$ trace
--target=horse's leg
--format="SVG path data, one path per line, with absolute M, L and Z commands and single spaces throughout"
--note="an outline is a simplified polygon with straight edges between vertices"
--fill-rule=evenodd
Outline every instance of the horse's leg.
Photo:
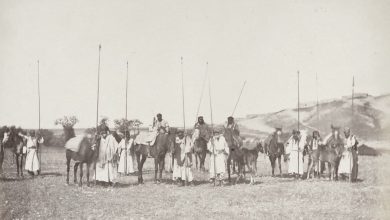
M 332 180 L 332 173 L 331 164 L 332 163 L 328 162 L 328 168 L 329 176 L 329 180 Z
M 82 185 L 83 171 L 83 162 L 81 162 L 80 165 L 80 172 L 79 187 L 83 186 Z
M 3 167 L 2 169 L 4 158 L 4 152 L 2 144 L 0 142 L 0 149 L 1 147 L 0 152 L 0 174 L 3 173 Z
M 281 156 L 279 156 L 278 158 L 278 162 L 280 174 L 281 178 L 282 176 L 281 162 Z
M 230 170 L 231 158 L 231 154 L 229 154 L 227 161 L 227 165 L 228 175 L 228 180 L 230 184 L 231 181 Z M 216 163 L 216 161 L 213 162 Z M 216 174 L 215 175 L 216 177 Z
M 21 155 L 20 158 L 21 156 L 20 165 L 21 177 L 23 177 L 23 154 L 19 154 Z
M 311 171 L 313 166 L 314 160 L 313 159 L 309 159 L 308 162 L 307 174 L 307 178 L 305 179 L 310 179 Z
M 90 173 L 90 171 L 89 173 L 91 163 L 87 163 L 87 176 L 86 174 L 87 180 L 87 185 L 89 188 L 90 184 L 89 179 Z
M 154 159 L 155 171 L 155 178 L 154 179 L 155 183 L 157 183 L 157 179 L 158 167 L 158 159 L 156 158 Z
M 15 154 L 17 169 L 17 176 L 19 176 L 19 155 L 17 154 Z
M 142 184 L 143 184 L 143 171 L 142 171 L 144 163 L 145 163 L 146 159 L 149 156 L 147 155 L 142 155 L 144 154 L 140 155 L 141 156 L 141 160 L 138 167 L 139 167 L 139 183 Z
M 198 152 L 195 152 L 195 169 L 197 170 L 200 170 L 200 166 L 199 164 L 199 169 L 198 168 L 198 156 L 200 161 L 200 157 Z
M 67 156 L 67 158 L 65 159 L 67 159 L 66 163 L 67 167 L 67 174 L 66 183 L 69 184 L 69 176 L 70 166 L 70 162 L 71 158 Z
M 142 183 L 141 179 L 142 181 L 142 172 L 141 157 L 140 159 L 141 155 L 141 154 L 137 152 L 136 155 L 137 164 L 138 170 L 138 183 L 140 184 Z
M 76 162 L 74 165 L 74 183 L 77 183 L 77 172 L 78 166 L 80 163 L 81 162 Z
M 159 182 L 163 181 L 162 180 L 162 173 L 165 163 L 164 157 L 162 157 L 161 159 L 160 157 L 159 164 Z
M 205 165 L 206 151 L 203 151 L 201 154 L 202 157 L 200 163 L 202 172 L 203 171 L 205 171 Z
M 269 158 L 271 163 L 272 173 L 271 171 L 272 176 L 274 176 L 275 162 L 276 158 L 272 157 L 274 156 L 269 156 Z

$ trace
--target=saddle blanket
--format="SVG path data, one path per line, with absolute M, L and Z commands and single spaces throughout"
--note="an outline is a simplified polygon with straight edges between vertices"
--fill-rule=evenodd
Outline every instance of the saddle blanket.
M 157 136 L 157 132 L 144 132 L 146 133 L 142 133 L 138 134 L 134 141 L 135 144 L 139 144 L 148 145 L 152 146 L 154 143 Z
M 77 136 L 72 138 L 67 141 L 64 147 L 69 150 L 76 152 L 78 152 L 80 147 L 80 145 L 82 141 L 85 137 L 84 135 L 77 135 Z

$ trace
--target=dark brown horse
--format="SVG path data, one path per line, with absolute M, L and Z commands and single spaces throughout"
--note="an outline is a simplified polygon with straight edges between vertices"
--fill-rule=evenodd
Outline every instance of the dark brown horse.
M 200 132 L 199 129 L 195 129 L 192 137 L 194 145 L 193 146 L 194 151 L 196 160 L 196 168 L 198 168 L 198 158 L 199 160 L 199 170 L 205 171 L 205 165 L 204 167 L 207 150 L 207 141 L 203 138 L 199 136 Z
M 229 154 L 227 160 L 228 177 L 228 181 L 231 182 L 230 166 L 233 160 L 237 162 L 238 168 L 237 178 L 236 179 L 235 184 L 237 184 L 240 179 L 244 178 L 245 169 L 244 152 L 234 139 L 234 135 L 232 130 L 230 129 L 225 129 L 224 132 L 224 137 L 228 145 L 229 149 Z
M 282 175 L 281 162 L 281 156 L 285 154 L 284 149 L 284 144 L 282 138 L 282 133 L 281 129 L 277 129 L 274 133 L 269 136 L 264 142 L 264 153 L 268 156 L 271 163 L 272 171 L 272 176 L 274 176 L 275 166 L 276 159 L 278 159 L 278 163 L 280 174 L 281 175 Z
M 23 178 L 23 158 L 25 158 L 25 154 L 23 154 L 23 148 L 26 144 L 25 140 L 20 136 L 19 137 L 19 132 L 23 131 L 19 128 L 17 129 L 13 127 L 11 127 L 10 132 L 8 139 L 9 140 L 4 140 L 4 147 L 8 147 L 12 149 L 13 154 L 14 153 L 16 161 L 17 173 L 18 177 L 20 174 Z
M 155 182 L 160 184 L 162 177 L 162 172 L 164 168 L 165 158 L 166 154 L 169 150 L 173 148 L 172 146 L 174 143 L 176 135 L 175 132 L 170 131 L 170 134 L 162 133 L 158 134 L 154 143 L 153 146 L 142 144 L 134 144 L 132 147 L 135 153 L 137 159 L 138 171 L 138 183 L 141 184 L 143 183 L 143 166 L 147 158 L 150 150 L 150 155 L 154 158 L 155 168 Z M 158 170 L 159 172 L 159 178 L 157 178 Z
M 91 136 L 93 135 L 87 135 L 89 136 L 84 136 L 79 144 L 79 148 L 78 152 L 73 151 L 68 149 L 66 149 L 66 156 L 67 174 L 66 183 L 69 184 L 69 180 L 70 162 L 72 159 L 75 161 L 74 168 L 74 183 L 77 183 L 77 170 L 79 165 L 80 167 L 80 173 L 79 186 L 82 186 L 83 170 L 83 164 L 86 163 L 87 165 L 87 186 L 90 186 L 89 178 L 90 174 L 90 172 L 89 172 L 91 164 L 95 165 L 96 161 L 98 157 L 98 146 L 93 144 L 94 143 L 99 143 L 99 141 L 94 141 L 95 137 Z M 66 141 L 68 142 L 70 139 Z

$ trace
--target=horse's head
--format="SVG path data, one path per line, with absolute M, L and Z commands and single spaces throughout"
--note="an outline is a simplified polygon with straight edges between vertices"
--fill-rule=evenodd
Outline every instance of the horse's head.
M 276 140 L 276 143 L 281 144 L 279 143 L 283 143 L 282 136 L 282 129 L 280 128 L 276 128 L 275 132 L 273 134 L 273 138 L 275 142 Z
M 342 138 L 340 136 L 340 127 L 335 126 L 331 125 L 332 135 L 332 136 L 334 139 L 338 139 Z
M 256 148 L 257 148 L 259 152 L 264 153 L 265 153 L 265 147 L 263 146 L 264 144 L 264 142 L 260 140 L 256 143 Z

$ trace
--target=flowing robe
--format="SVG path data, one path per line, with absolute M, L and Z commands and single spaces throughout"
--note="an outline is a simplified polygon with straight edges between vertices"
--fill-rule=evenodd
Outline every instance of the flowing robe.
M 292 137 L 291 136 L 287 143 L 286 152 L 288 154 L 290 154 L 289 159 L 290 159 L 288 165 L 288 173 L 291 174 L 298 174 L 303 175 L 304 170 L 303 153 L 305 142 L 301 137 L 299 141 L 296 140 Z
M 125 139 L 123 138 L 119 144 L 118 147 L 119 152 L 120 150 L 120 157 L 118 167 L 118 173 L 128 174 L 130 173 L 134 173 L 134 155 L 132 154 L 131 153 L 130 149 L 133 143 L 133 139 L 131 139 L 126 143 Z
M 39 140 L 36 139 L 38 138 L 28 136 L 24 136 L 27 140 L 26 146 L 27 148 L 27 153 L 25 165 L 25 169 L 28 171 L 33 172 L 40 170 L 40 167 L 37 152 L 37 143 L 42 144 L 44 140 L 42 138 Z
M 115 161 L 115 154 L 117 153 L 118 145 L 118 144 L 115 139 L 112 135 L 109 135 L 105 138 L 101 138 L 99 146 L 99 155 L 98 160 L 96 164 L 96 179 L 97 181 L 106 182 L 115 182 L 117 177 L 117 161 Z
M 221 134 L 220 136 L 216 136 L 211 139 L 208 143 L 207 148 L 210 153 L 211 151 L 210 160 L 209 173 L 209 177 L 212 178 L 217 177 L 215 176 L 219 174 L 222 177 L 226 171 L 226 157 L 229 153 L 229 148 L 227 143 L 225 139 Z
M 191 169 L 190 163 L 188 158 L 190 155 L 192 147 L 192 143 L 191 139 L 187 137 L 186 141 L 185 138 L 180 139 L 178 136 L 176 139 L 176 144 L 179 146 L 180 150 L 180 160 L 182 161 L 177 161 L 177 157 L 174 158 L 173 171 L 173 180 L 181 179 L 182 181 L 186 180 L 189 182 L 193 181 L 193 175 Z
M 339 164 L 339 168 L 338 173 L 349 174 L 353 173 L 353 176 L 357 177 L 357 159 L 358 159 L 356 150 L 353 149 L 353 148 L 357 142 L 357 141 L 354 135 L 350 135 L 345 141 L 345 146 L 346 150 L 343 153 Z

